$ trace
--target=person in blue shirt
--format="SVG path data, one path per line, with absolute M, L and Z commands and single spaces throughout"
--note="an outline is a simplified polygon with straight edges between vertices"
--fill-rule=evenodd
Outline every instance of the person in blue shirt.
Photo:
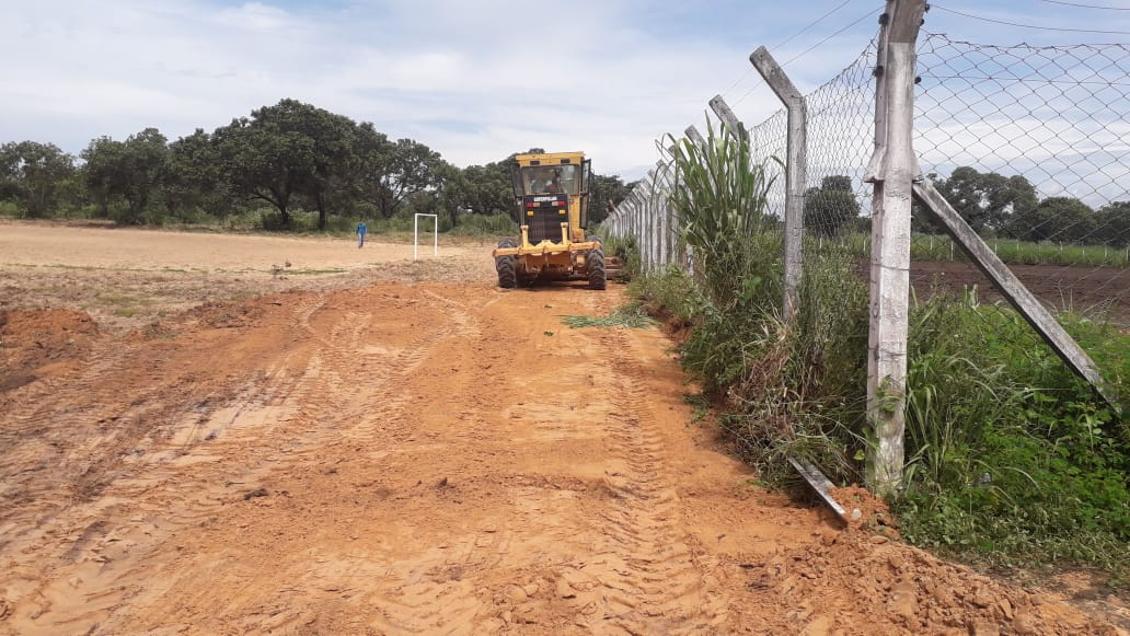
M 359 249 L 363 247 L 365 239 L 367 232 L 367 227 L 364 221 L 362 221 L 357 224 L 356 232 L 358 239 L 358 247 Z

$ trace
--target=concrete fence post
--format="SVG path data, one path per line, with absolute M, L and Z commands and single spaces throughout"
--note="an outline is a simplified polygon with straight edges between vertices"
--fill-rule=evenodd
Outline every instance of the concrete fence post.
M 717 95 L 709 101 L 709 106 L 715 114 L 722 122 L 724 129 L 732 135 L 739 141 L 748 140 L 748 132 L 721 95 Z
M 766 48 L 762 45 L 750 55 L 750 61 L 787 109 L 786 190 L 784 221 L 784 284 L 783 315 L 787 321 L 794 317 L 799 303 L 799 288 L 803 273 L 804 197 L 807 175 L 807 105 L 806 100 Z
M 904 447 L 911 236 L 911 207 L 913 182 L 918 176 L 917 162 L 913 149 L 913 108 L 916 56 L 915 45 L 925 10 L 925 0 L 887 0 L 881 23 L 876 72 L 875 148 L 867 169 L 865 180 L 874 183 L 870 280 L 870 315 L 868 361 L 867 412 L 872 431 L 866 467 L 867 486 L 879 495 L 892 495 L 900 487 L 904 462 Z

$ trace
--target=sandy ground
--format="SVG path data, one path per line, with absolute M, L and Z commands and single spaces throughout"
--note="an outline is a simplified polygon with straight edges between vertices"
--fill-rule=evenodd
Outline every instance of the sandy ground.
M 479 255 L 448 267 L 392 265 L 378 272 L 357 271 L 355 283 L 275 290 L 241 299 L 208 302 L 129 329 L 106 330 L 79 308 L 9 308 L 0 324 L 6 372 L 24 379 L 0 389 L 0 633 L 312 634 L 489 633 L 1116 634 L 1117 627 L 1056 595 L 1004 584 L 900 543 L 879 513 L 848 529 L 819 507 L 767 492 L 694 415 L 682 397 L 691 389 L 659 329 L 569 329 L 562 315 L 604 315 L 624 302 L 622 287 L 599 293 L 573 286 L 507 291 L 494 287 L 489 259 Z
M 64 307 L 88 313 L 103 331 L 118 333 L 150 324 L 203 303 L 249 298 L 257 295 L 299 289 L 322 289 L 348 287 L 379 279 L 416 280 L 441 276 L 449 280 L 464 278 L 477 267 L 480 278 L 489 266 L 491 242 L 441 239 L 439 259 L 433 256 L 431 245 L 421 246 L 418 261 L 412 262 L 412 244 L 373 237 L 359 250 L 352 239 L 199 233 L 0 221 L 0 311 L 33 307 Z
M 103 227 L 80 227 L 47 224 L 0 222 L 0 266 L 23 266 L 113 269 L 255 272 L 268 272 L 289 262 L 292 270 L 300 272 L 353 269 L 387 262 L 413 258 L 413 246 L 409 243 L 388 243 L 375 236 L 361 250 L 353 239 L 318 237 L 287 237 L 245 234 L 202 233 Z M 454 246 L 443 236 L 441 246 L 444 256 L 463 256 L 471 252 L 482 253 L 478 247 Z M 421 235 L 420 255 L 425 258 L 432 256 L 432 235 Z

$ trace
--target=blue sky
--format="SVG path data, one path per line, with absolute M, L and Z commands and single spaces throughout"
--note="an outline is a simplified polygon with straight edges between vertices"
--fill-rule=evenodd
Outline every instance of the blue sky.
M 0 141 L 27 139 L 51 141 L 76 154 L 98 134 L 119 138 L 153 125 L 172 139 L 200 127 L 210 130 L 256 107 L 290 96 L 369 122 L 393 136 L 422 140 L 458 165 L 488 162 L 532 146 L 586 150 L 602 171 L 638 176 L 655 160 L 653 138 L 703 121 L 707 99 L 722 92 L 746 122 L 758 122 L 778 106 L 747 62 L 750 50 L 767 43 L 780 61 L 787 60 L 883 4 L 875 0 L 851 0 L 831 16 L 778 49 L 774 46 L 844 0 L 797 1 L 647 2 L 636 0 L 575 0 L 567 2 L 483 2 L 442 0 L 221 2 L 212 0 L 39 0 L 1 0 L 4 24 L 0 53 Z M 996 19 L 1059 27 L 1130 31 L 1130 11 L 1099 11 L 1034 0 L 945 0 L 940 6 Z M 1130 41 L 1130 36 L 1035 31 L 981 22 L 936 9 L 929 13 L 925 29 L 961 39 L 1003 44 Z M 787 65 L 802 90 L 816 86 L 849 63 L 876 33 L 874 14 Z M 1095 0 L 1089 3 L 1130 8 L 1129 0 Z

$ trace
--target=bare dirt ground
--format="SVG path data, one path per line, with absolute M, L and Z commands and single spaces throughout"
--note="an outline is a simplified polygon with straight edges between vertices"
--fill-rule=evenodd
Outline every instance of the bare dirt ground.
M 420 262 L 412 266 L 412 244 L 389 242 L 382 237 L 372 237 L 361 250 L 351 239 L 203 233 L 105 227 L 78 227 L 56 223 L 0 222 L 0 310 L 31 307 L 70 308 L 89 314 L 103 331 L 119 333 L 209 302 L 249 298 L 261 294 L 298 289 L 321 289 L 355 286 L 377 279 L 411 280 L 433 278 L 442 271 L 447 279 L 480 260 L 493 243 L 441 238 L 442 260 L 431 258 L 431 244 L 420 247 Z
M 1073 267 L 1054 265 L 1010 265 L 1012 270 L 1037 298 L 1053 310 L 1072 310 L 1088 315 L 1097 315 L 1119 324 L 1130 325 L 1130 269 L 1102 267 Z M 980 297 L 988 302 L 1002 299 L 987 278 L 971 263 L 960 261 L 913 261 L 911 268 L 913 285 L 920 294 L 928 293 L 931 286 L 938 285 L 957 290 L 977 285 Z
M 561 315 L 608 313 L 624 301 L 621 287 L 598 293 L 568 285 L 536 290 L 498 291 L 485 253 L 467 254 L 446 265 L 390 263 L 252 295 L 150 313 L 136 325 L 97 321 L 56 293 L 39 302 L 6 298 L 0 332 L 5 373 L 26 378 L 0 390 L 0 633 L 698 633 L 845 634 L 914 633 L 1114 634 L 1118 628 L 1052 594 L 1004 584 L 900 543 L 874 522 L 844 529 L 821 509 L 766 492 L 704 427 L 693 424 L 684 377 L 659 329 L 568 329 Z

